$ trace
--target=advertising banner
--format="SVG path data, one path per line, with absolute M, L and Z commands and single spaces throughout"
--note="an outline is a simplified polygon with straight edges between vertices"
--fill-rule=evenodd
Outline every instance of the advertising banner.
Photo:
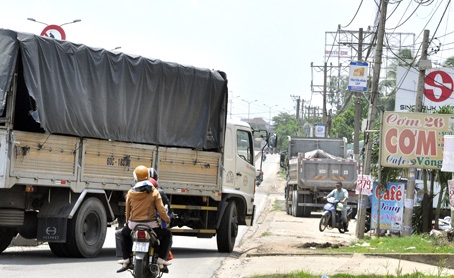
M 441 171 L 446 172 L 454 172 L 454 135 L 446 135 L 442 138 L 444 139 L 443 159 Z
M 383 167 L 404 168 L 441 169 L 443 161 L 443 150 L 444 144 L 443 139 L 444 135 L 454 135 L 454 115 L 448 114 L 437 114 L 415 113 L 385 111 L 383 114 L 381 135 L 380 152 L 380 162 Z
M 353 62 L 353 60 L 350 64 L 349 82 L 348 86 L 348 90 L 353 91 L 366 91 L 367 89 L 368 67 L 368 63 L 364 62 Z
M 443 106 L 448 105 L 454 105 L 454 97 L 453 93 L 454 85 L 454 69 L 448 68 L 435 68 L 426 71 L 422 103 L 425 110 L 429 112 L 439 109 Z M 411 68 L 397 67 L 397 79 L 396 81 L 398 90 L 396 91 L 395 112 L 409 112 L 415 105 L 417 88 L 419 73 L 416 69 Z
M 448 180 L 449 197 L 451 207 L 454 207 L 454 180 Z
M 405 183 L 388 183 L 386 191 L 380 191 L 378 187 L 376 181 L 373 186 L 374 190 L 372 195 L 371 228 L 375 229 L 378 228 L 378 219 L 380 219 L 379 224 L 381 229 L 385 230 L 400 231 L 402 230 L 404 203 Z
M 358 175 L 358 176 L 355 193 L 357 194 L 361 194 L 367 196 L 371 195 L 372 193 L 373 187 L 373 183 L 372 176 L 370 175 Z
M 314 127 L 315 133 L 315 137 L 317 137 L 321 138 L 325 137 L 325 125 L 323 124 L 315 124 Z

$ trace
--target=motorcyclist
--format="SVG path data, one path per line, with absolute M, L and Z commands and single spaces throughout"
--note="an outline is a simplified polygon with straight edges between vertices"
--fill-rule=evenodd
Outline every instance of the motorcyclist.
M 151 182 L 161 195 L 162 201 L 165 207 L 166 207 L 167 213 L 170 217 L 173 215 L 173 211 L 169 200 L 166 194 L 163 189 L 159 187 L 158 182 L 158 175 L 157 171 L 153 168 L 148 168 L 149 172 L 150 179 L 148 180 Z M 170 243 L 168 247 L 167 257 L 163 259 L 168 260 L 169 258 L 170 250 L 173 242 L 172 237 L 171 231 L 168 226 L 164 229 L 168 229 L 170 234 Z M 167 271 L 166 267 L 164 269 Z
M 348 192 L 346 189 L 342 188 L 342 182 L 338 181 L 336 183 L 336 189 L 333 189 L 328 195 L 323 198 L 326 199 L 330 197 L 334 197 L 339 203 L 343 204 L 343 207 L 341 212 L 342 214 L 342 219 L 344 226 L 345 233 L 349 231 L 347 227 L 347 208 Z
M 171 239 L 171 235 L 170 230 L 161 228 L 157 221 L 156 211 L 160 214 L 162 220 L 168 225 L 170 224 L 170 218 L 167 214 L 160 195 L 149 180 L 149 172 L 147 167 L 140 165 L 135 168 L 134 174 L 135 185 L 128 191 L 126 201 L 126 215 L 127 225 L 121 231 L 122 238 L 121 243 L 123 259 L 118 261 L 123 266 L 116 272 L 122 272 L 130 268 L 131 264 L 132 241 L 131 232 L 137 224 L 143 224 L 147 225 L 155 231 L 160 241 L 160 245 L 157 263 L 163 266 L 172 264 L 164 259 L 168 256 L 168 252 Z

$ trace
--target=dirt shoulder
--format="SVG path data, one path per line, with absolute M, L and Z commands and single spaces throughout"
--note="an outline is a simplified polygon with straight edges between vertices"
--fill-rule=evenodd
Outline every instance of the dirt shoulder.
M 336 248 L 343 248 L 357 240 L 355 236 L 356 223 L 352 221 L 349 226 L 350 232 L 342 234 L 336 229 L 320 232 L 318 228 L 320 213 L 314 214 L 309 218 L 299 218 L 287 215 L 284 209 L 284 193 L 285 183 L 283 179 L 275 178 L 275 180 L 264 182 L 260 189 L 267 192 L 267 205 L 263 212 L 255 221 L 254 226 L 249 228 L 239 245 L 223 263 L 216 273 L 214 277 L 250 277 L 256 275 L 287 273 L 304 270 L 314 274 L 327 275 L 338 273 L 348 273 L 356 275 L 363 274 L 410 274 L 417 270 L 424 273 L 437 275 L 440 271 L 444 275 L 454 275 L 454 270 L 438 266 L 439 258 L 428 255 L 413 256 L 414 258 L 397 255 L 393 258 L 380 255 L 370 255 L 345 253 L 333 255 L 325 255 L 320 250 L 327 247 Z M 327 264 L 327 259 L 332 260 L 334 255 L 336 264 Z M 427 264 L 432 260 L 432 264 Z

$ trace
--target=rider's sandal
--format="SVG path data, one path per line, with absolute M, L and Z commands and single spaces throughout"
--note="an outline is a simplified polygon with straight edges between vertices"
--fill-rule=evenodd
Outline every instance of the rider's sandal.
M 117 270 L 117 273 L 120 273 L 125 271 L 129 269 L 132 269 L 133 267 L 132 263 L 124 263 L 121 268 Z

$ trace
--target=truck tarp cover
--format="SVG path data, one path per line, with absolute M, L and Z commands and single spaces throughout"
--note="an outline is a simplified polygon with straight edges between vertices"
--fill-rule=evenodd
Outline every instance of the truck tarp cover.
M 23 73 L 28 93 L 36 102 L 37 112 L 36 118 L 45 132 L 120 141 L 184 147 L 199 149 L 211 149 L 223 146 L 223 134 L 226 120 L 227 98 L 227 82 L 225 74 L 219 71 L 198 68 L 111 52 L 65 41 L 29 34 L 0 29 L 0 115 L 2 115 L 6 104 L 6 92 L 11 84 L 14 68 L 19 52 L 22 57 Z

